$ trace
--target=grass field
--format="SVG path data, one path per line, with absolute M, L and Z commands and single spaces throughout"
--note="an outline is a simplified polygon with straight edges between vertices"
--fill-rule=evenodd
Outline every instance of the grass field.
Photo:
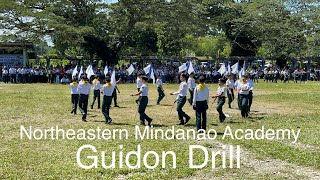
M 137 97 L 129 97 L 130 93 L 135 92 L 135 85 L 120 84 L 119 88 L 121 92 L 118 96 L 118 101 L 121 108 L 112 108 L 110 113 L 114 123 L 108 126 L 103 123 L 103 117 L 101 111 L 96 108 L 89 111 L 87 123 L 81 122 L 81 115 L 70 115 L 71 102 L 68 86 L 42 84 L 24 85 L 0 84 L 0 179 L 211 179 L 215 178 L 220 179 L 320 179 L 320 125 L 319 121 L 320 109 L 320 84 L 316 82 L 309 82 L 305 84 L 272 84 L 260 83 L 255 85 L 254 101 L 250 118 L 246 120 L 242 119 L 238 110 L 230 109 L 225 105 L 224 112 L 231 115 L 223 124 L 218 124 L 218 114 L 215 109 L 216 105 L 210 105 L 208 113 L 208 128 L 214 128 L 221 134 L 226 126 L 230 126 L 234 129 L 257 129 L 262 127 L 276 129 L 302 129 L 298 142 L 294 145 L 289 141 L 267 141 L 223 140 L 219 137 L 217 141 L 184 141 L 150 140 L 138 141 L 131 137 L 128 141 L 112 140 L 108 141 L 100 140 L 89 141 L 73 140 L 20 140 L 20 125 L 37 127 L 43 129 L 58 125 L 61 129 L 96 129 L 97 127 L 113 129 L 127 129 L 133 133 L 135 125 L 139 125 L 138 116 L 133 120 L 137 108 L 134 101 Z M 78 167 L 76 160 L 76 152 L 83 144 L 90 144 L 94 146 L 100 151 L 106 151 L 119 150 L 119 145 L 124 145 L 124 152 L 134 150 L 139 143 L 143 148 L 142 152 L 151 151 L 175 151 L 177 155 L 177 169 L 168 168 L 164 170 L 160 167 L 150 171 L 146 167 L 136 170 L 131 170 L 127 168 L 120 169 L 106 170 L 101 167 L 90 170 L 84 170 Z M 242 163 L 240 169 L 225 169 L 219 168 L 212 170 L 210 166 L 199 170 L 189 169 L 187 147 L 192 144 L 200 144 L 211 149 L 221 149 L 222 145 L 232 144 L 242 146 Z M 170 113 L 175 97 L 168 94 L 177 90 L 178 85 L 164 85 L 166 96 L 160 107 L 156 105 L 157 92 L 155 87 L 150 84 L 149 106 L 146 111 L 154 120 L 155 128 L 169 128 L 179 122 L 175 109 Z M 186 105 L 184 109 L 192 118 L 189 125 L 181 128 L 186 129 L 195 128 L 195 114 L 191 106 Z M 211 95 L 216 91 L 217 85 L 209 85 Z M 196 154 L 201 159 L 201 154 Z M 218 165 L 222 163 L 220 158 Z

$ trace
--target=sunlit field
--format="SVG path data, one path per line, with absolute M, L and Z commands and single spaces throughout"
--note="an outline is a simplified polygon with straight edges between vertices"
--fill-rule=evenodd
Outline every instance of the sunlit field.
M 113 129 L 128 129 L 131 133 L 139 122 L 135 101 L 137 97 L 128 96 L 137 90 L 135 84 L 119 84 L 118 104 L 121 108 L 111 108 L 110 114 L 113 120 L 112 124 L 106 125 L 101 111 L 96 104 L 92 111 L 89 105 L 87 123 L 81 121 L 80 112 L 76 115 L 71 114 L 71 103 L 69 86 L 63 85 L 35 84 L 20 85 L 0 83 L 0 145 L 0 179 L 56 179 L 60 178 L 73 179 L 213 179 L 318 179 L 320 172 L 320 125 L 319 121 L 320 109 L 320 85 L 317 81 L 304 84 L 261 83 L 255 84 L 254 99 L 251 113 L 248 119 L 242 119 L 240 113 L 236 108 L 236 101 L 233 102 L 233 109 L 229 109 L 225 103 L 224 112 L 230 116 L 223 125 L 219 121 L 216 105 L 210 102 L 207 129 L 216 128 L 220 137 L 227 125 L 235 129 L 257 129 L 262 127 L 274 129 L 302 129 L 298 142 L 294 144 L 290 141 L 267 141 L 223 140 L 218 137 L 216 141 L 176 140 L 147 140 L 139 141 L 130 136 L 129 140 L 96 140 L 92 141 L 70 140 L 34 140 L 20 139 L 20 126 L 31 126 L 44 129 L 58 126 L 63 129 L 96 129 L 97 127 Z M 99 152 L 104 151 L 110 155 L 112 151 L 119 152 L 119 145 L 123 145 L 123 152 L 135 150 L 140 143 L 142 152 L 151 151 L 160 152 L 164 150 L 177 152 L 177 169 L 172 169 L 170 162 L 165 170 L 160 166 L 152 170 L 143 167 L 133 170 L 127 168 L 107 170 L 101 167 L 90 170 L 83 170 L 76 163 L 76 151 L 84 144 L 90 144 L 96 147 Z M 241 145 L 242 151 L 241 169 L 222 169 L 220 159 L 216 162 L 217 169 L 212 169 L 210 165 L 200 170 L 188 168 L 188 147 L 192 144 L 199 144 L 211 149 L 219 149 L 224 145 Z M 166 96 L 160 105 L 156 105 L 157 93 L 156 86 L 149 84 L 149 105 L 146 112 L 153 120 L 154 128 L 169 129 L 178 124 L 178 118 L 175 108 L 175 96 L 170 96 L 169 92 L 175 92 L 178 88 L 178 84 L 164 85 Z M 195 112 L 190 105 L 186 104 L 184 109 L 192 118 L 186 126 L 178 126 L 184 129 L 195 129 Z M 217 84 L 209 84 L 211 96 L 216 92 Z M 195 153 L 196 159 L 200 161 L 203 156 L 199 153 Z M 82 162 L 91 162 L 84 157 Z M 93 96 L 91 92 L 89 104 Z M 105 161 L 110 161 L 109 155 Z M 84 155 L 91 155 L 87 151 Z

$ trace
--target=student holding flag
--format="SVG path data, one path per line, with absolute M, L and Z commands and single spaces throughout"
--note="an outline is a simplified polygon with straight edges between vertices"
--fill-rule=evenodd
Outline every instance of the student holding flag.
M 186 102 L 186 98 L 188 89 L 188 86 L 186 82 L 187 78 L 187 75 L 185 74 L 181 74 L 180 78 L 181 82 L 179 87 L 179 91 L 172 93 L 169 94 L 172 95 L 177 95 L 177 110 L 180 122 L 178 125 L 184 125 L 188 123 L 190 119 L 190 115 L 189 117 L 182 109 Z
M 148 97 L 149 89 L 147 85 L 146 85 L 148 82 L 148 77 L 144 76 L 141 77 L 142 83 L 142 84 L 139 92 L 135 94 L 131 94 L 131 96 L 140 96 L 139 101 L 138 112 L 140 115 L 140 125 L 146 126 L 145 121 L 149 122 L 148 123 L 148 126 L 151 126 L 152 119 L 148 116 L 146 115 L 145 111 L 148 104 Z
M 72 83 L 70 83 L 71 95 L 72 108 L 71 115 L 72 113 L 77 114 L 76 111 L 77 111 L 77 107 L 79 99 L 78 85 L 77 78 L 73 78 Z
M 157 105 L 160 105 L 161 100 L 165 97 L 164 91 L 163 89 L 163 85 L 162 78 L 159 74 L 159 76 L 157 76 L 157 78 L 156 82 L 158 94 Z
M 104 94 L 103 99 L 102 108 L 102 112 L 105 118 L 105 122 L 106 124 L 110 124 L 112 121 L 109 114 L 110 110 L 110 105 L 111 107 L 113 93 L 115 89 L 117 83 L 115 79 L 115 70 L 112 74 L 111 79 L 110 76 L 106 76 L 106 84 L 102 86 L 101 93 Z
M 93 85 L 94 96 L 93 99 L 91 106 L 91 109 L 93 109 L 95 101 L 98 100 L 98 109 L 100 109 L 100 104 L 101 106 L 100 99 L 100 93 L 101 85 L 99 79 L 99 77 L 97 76 L 94 77 L 96 78 L 92 81 Z
M 219 86 L 217 90 L 217 94 L 214 96 L 211 97 L 214 98 L 214 103 L 218 97 L 218 99 L 217 108 L 216 108 L 219 114 L 219 119 L 221 123 L 225 121 L 226 117 L 224 113 L 223 112 L 223 106 L 225 103 L 227 89 L 226 88 L 224 85 L 225 85 L 225 80 L 223 79 L 219 79 L 218 84 Z
M 82 77 L 82 81 L 79 83 L 78 88 L 78 92 L 80 93 L 79 102 L 79 106 L 80 112 L 81 112 L 83 116 L 82 117 L 82 121 L 87 122 L 86 118 L 87 116 L 88 101 L 91 88 L 91 84 L 89 82 L 89 78 L 88 80 L 87 76 L 83 75 Z

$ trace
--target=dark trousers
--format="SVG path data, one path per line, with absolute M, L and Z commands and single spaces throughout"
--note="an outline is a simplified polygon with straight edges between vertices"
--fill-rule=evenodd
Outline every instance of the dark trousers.
M 146 115 L 145 111 L 148 104 L 148 97 L 146 96 L 140 96 L 139 100 L 140 100 L 138 108 L 138 112 L 140 116 L 140 122 L 144 124 L 146 119 L 148 122 L 152 120 L 151 118 Z
M 105 118 L 106 123 L 109 119 L 111 119 L 109 114 L 110 108 L 112 101 L 112 96 L 103 96 L 102 111 L 103 114 Z
M 93 107 L 96 100 L 97 98 L 98 102 L 98 108 L 100 108 L 100 103 L 101 105 L 100 98 L 100 90 L 94 90 L 94 95 L 93 100 L 91 106 L 92 107 Z
M 189 97 L 188 101 L 191 106 L 193 102 L 194 90 L 190 90 L 189 88 L 190 98 Z
M 233 102 L 234 98 L 234 93 L 233 89 L 230 89 L 227 91 L 228 101 L 229 108 L 231 108 L 231 103 Z
M 159 87 L 157 88 L 158 92 L 158 98 L 157 103 L 158 105 L 165 96 L 164 92 L 163 92 L 162 88 Z
M 10 82 L 12 83 L 16 83 L 16 75 L 15 74 L 11 74 L 10 77 Z
M 28 75 L 26 74 L 23 75 L 23 80 L 22 81 L 23 83 L 27 83 Z
M 196 101 L 196 125 L 198 133 L 199 131 L 200 130 L 206 130 L 207 118 L 207 112 L 208 106 L 207 101 Z
M 248 112 L 250 112 L 252 103 L 253 101 L 253 92 L 251 91 L 249 91 L 248 100 L 249 104 L 248 105 Z
M 227 98 L 223 97 L 218 97 L 218 101 L 216 110 L 217 110 L 219 114 L 219 118 L 220 122 L 223 122 L 226 117 L 223 112 L 223 106 L 225 103 L 225 99 Z
M 118 106 L 117 101 L 117 92 L 116 88 L 115 88 L 112 95 L 114 102 L 114 106 Z
M 79 102 L 79 94 L 72 94 L 71 97 L 72 108 L 72 112 L 76 114 L 78 102 Z
M 249 104 L 248 95 L 240 94 L 239 100 L 241 113 L 242 117 L 246 118 L 247 117 L 248 117 Z
M 86 120 L 87 114 L 88 103 L 89 95 L 81 94 L 80 93 L 79 102 L 79 106 L 80 112 L 81 112 L 83 116 L 82 119 L 85 120 Z
M 191 118 L 182 110 L 184 109 L 182 109 L 186 102 L 186 98 L 184 95 L 183 97 L 181 96 L 180 95 L 177 101 L 177 109 L 179 120 L 183 123 L 184 123 L 184 119 L 182 118 Z
M 8 83 L 9 81 L 9 76 L 8 75 L 4 75 L 3 78 L 4 83 Z

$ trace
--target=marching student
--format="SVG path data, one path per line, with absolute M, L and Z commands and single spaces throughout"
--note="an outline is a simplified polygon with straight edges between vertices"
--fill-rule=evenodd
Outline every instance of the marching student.
M 228 101 L 228 105 L 230 109 L 232 108 L 231 105 L 232 101 L 233 103 L 234 97 L 234 91 L 235 83 L 233 79 L 232 75 L 228 75 L 228 80 L 226 81 L 227 91 Z
M 142 75 L 143 74 L 139 73 L 136 81 L 137 87 L 137 91 L 140 92 L 140 89 L 142 85 L 142 80 L 141 79 Z M 135 102 L 138 104 L 140 100 L 140 96 Z
M 91 106 L 91 109 L 93 109 L 95 101 L 96 101 L 97 98 L 98 102 L 98 109 L 100 109 L 100 93 L 101 85 L 99 80 L 99 76 L 96 75 L 94 80 L 92 81 L 93 85 L 94 96 L 93 99 Z
M 248 112 L 252 111 L 251 110 L 251 106 L 253 101 L 253 96 L 254 82 L 250 79 L 248 79 L 248 82 L 250 86 L 249 90 L 248 99 L 249 104 L 248 105 Z M 247 74 L 246 76 L 248 76 Z
M 193 108 L 196 112 L 196 125 L 198 133 L 205 131 L 206 131 L 207 118 L 207 114 L 209 97 L 209 90 L 207 86 L 205 84 L 205 80 L 206 80 L 204 76 L 201 76 L 199 79 L 199 85 L 196 86 L 194 90 L 193 103 L 192 102 Z
M 111 79 L 110 76 L 106 76 L 106 84 L 102 86 L 101 93 L 105 95 L 103 97 L 102 108 L 102 112 L 105 118 L 105 122 L 106 124 L 110 124 L 112 121 L 109 114 L 110 110 L 110 108 L 112 101 L 113 94 L 116 84 L 115 82 L 111 83 Z
M 190 115 L 189 117 L 182 109 L 186 102 L 186 98 L 188 89 L 188 86 L 186 82 L 187 78 L 187 75 L 183 74 L 180 75 L 180 80 L 181 82 L 179 87 L 179 91 L 172 93 L 169 94 L 172 95 L 177 95 L 177 109 L 178 115 L 180 122 L 180 123 L 176 125 L 184 125 L 188 123 L 190 119 Z M 185 117 L 185 121 L 184 119 Z
M 73 80 L 72 78 L 72 83 L 70 83 L 71 95 L 72 108 L 71 115 L 72 113 L 77 114 L 77 107 L 79 100 L 79 94 L 78 87 L 78 83 L 76 78 L 74 78 Z
M 161 76 L 159 75 L 157 78 L 156 82 L 158 94 L 157 105 L 160 105 L 161 100 L 165 97 L 163 86 L 163 84 Z
M 248 117 L 249 107 L 249 99 L 248 99 L 250 88 L 250 83 L 246 80 L 248 80 L 248 76 L 242 76 L 242 80 L 239 84 L 237 88 L 239 93 L 239 103 L 241 114 L 243 118 L 247 118 Z
M 223 112 L 223 106 L 225 103 L 227 88 L 223 85 L 225 85 L 225 80 L 223 79 L 219 79 L 218 82 L 219 88 L 218 86 L 217 93 L 214 97 L 213 95 L 212 98 L 214 98 L 214 103 L 218 97 L 218 101 L 216 110 L 218 111 L 219 115 L 219 119 L 221 123 L 224 122 L 224 121 L 226 118 L 225 114 Z
M 135 94 L 131 94 L 131 96 L 140 96 L 138 110 L 139 115 L 140 113 L 140 124 L 145 126 L 145 119 L 148 123 L 148 126 L 151 126 L 152 119 L 148 116 L 146 115 L 145 111 L 148 104 L 148 94 L 149 90 L 147 85 L 148 79 L 147 77 L 143 76 L 142 78 L 141 76 L 142 84 L 139 92 Z
M 194 78 L 195 74 L 193 73 L 189 75 L 191 76 L 189 77 L 187 82 L 190 95 L 190 98 L 188 100 L 189 104 L 192 105 L 193 101 L 194 90 L 196 86 L 195 80 Z
M 82 76 L 82 80 L 79 84 L 78 87 L 79 95 L 80 93 L 79 100 L 79 106 L 80 112 L 81 112 L 83 116 L 82 117 L 82 121 L 87 122 L 86 118 L 87 116 L 88 101 L 91 88 L 91 84 L 90 84 L 88 79 L 86 75 L 84 75 Z
M 16 68 L 14 68 L 13 66 L 9 68 L 10 82 L 12 83 L 16 83 Z
M 9 72 L 6 66 L 5 65 L 3 71 L 2 69 L 3 79 L 4 83 L 8 83 L 9 81 Z

